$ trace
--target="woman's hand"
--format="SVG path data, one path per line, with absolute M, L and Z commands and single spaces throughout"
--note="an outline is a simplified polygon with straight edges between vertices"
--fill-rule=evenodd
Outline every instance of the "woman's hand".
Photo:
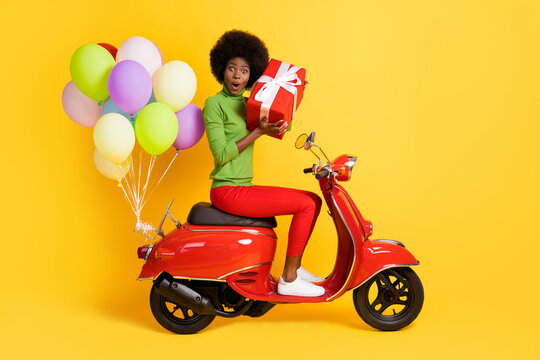
M 250 132 L 247 136 L 240 140 L 236 142 L 237 147 L 239 154 L 243 151 L 257 139 L 262 135 L 266 134 L 269 135 L 281 135 L 285 132 L 288 127 L 288 122 L 284 122 L 284 120 L 280 120 L 275 123 L 269 123 L 266 114 L 260 120 L 257 128 Z
M 263 134 L 272 135 L 282 135 L 287 129 L 289 125 L 288 122 L 283 121 L 285 120 L 280 120 L 274 123 L 269 123 L 268 120 L 268 116 L 264 115 L 260 120 L 258 124 L 258 128 Z

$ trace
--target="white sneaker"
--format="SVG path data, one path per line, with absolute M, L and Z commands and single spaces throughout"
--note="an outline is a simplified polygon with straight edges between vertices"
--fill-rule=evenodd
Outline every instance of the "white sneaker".
M 314 275 L 309 272 L 302 267 L 300 266 L 297 270 L 297 274 L 302 280 L 313 283 L 316 283 L 324 281 L 325 279 Z
M 278 294 L 283 295 L 297 296 L 312 297 L 316 297 L 321 296 L 325 293 L 325 289 L 321 286 L 315 285 L 302 279 L 298 276 L 293 282 L 285 282 L 281 276 L 278 284 Z

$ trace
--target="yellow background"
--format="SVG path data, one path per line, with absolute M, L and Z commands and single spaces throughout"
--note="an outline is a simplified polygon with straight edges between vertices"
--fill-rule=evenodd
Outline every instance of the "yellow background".
M 272 1 L 93 1 L 0 2 L 2 84 L 1 88 L 2 212 L 0 347 L 7 358 L 162 358 L 169 357 L 281 359 L 292 358 L 539 358 L 539 303 L 539 205 L 540 4 L 535 1 Z M 329 304 L 279 305 L 262 318 L 218 319 L 197 336 L 181 336 L 168 333 L 154 321 L 147 301 L 151 283 L 135 281 L 142 265 L 135 252 L 142 239 L 132 232 L 135 219 L 118 188 L 94 169 L 92 131 L 73 123 L 62 110 L 61 93 L 68 80 L 70 55 L 82 44 L 104 42 L 117 46 L 131 36 L 145 36 L 160 47 L 165 61 L 182 60 L 191 65 L 197 75 L 198 88 L 193 102 L 201 107 L 207 97 L 221 90 L 209 71 L 208 52 L 219 36 L 230 28 L 247 29 L 264 39 L 273 57 L 306 67 L 309 85 L 290 134 L 282 141 L 266 138 L 257 141 L 255 153 L 255 183 L 318 190 L 315 182 L 300 171 L 314 161 L 310 153 L 292 148 L 297 134 L 316 130 L 318 142 L 333 159 L 343 152 L 360 156 L 350 183 L 344 184 L 367 219 L 374 221 L 374 237 L 401 239 L 422 263 L 416 270 L 425 286 L 425 307 L 416 321 L 402 332 L 384 333 L 372 330 L 357 317 L 349 294 Z M 206 139 L 182 154 L 143 211 L 143 220 L 157 223 L 169 199 L 176 198 L 171 212 L 183 221 L 194 202 L 208 201 L 212 160 Z M 320 276 L 332 271 L 336 237 L 325 207 L 306 252 L 304 266 Z M 279 246 L 273 274 L 280 274 L 290 218 L 278 219 Z M 174 152 L 169 151 L 157 159 L 161 171 Z

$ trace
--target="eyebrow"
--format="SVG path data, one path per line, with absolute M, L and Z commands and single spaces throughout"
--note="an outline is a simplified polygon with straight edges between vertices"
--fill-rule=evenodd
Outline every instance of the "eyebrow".
M 235 66 L 239 66 L 235 63 L 232 62 L 228 63 Z M 240 67 L 248 67 L 249 69 L 249 65 L 243 65 Z

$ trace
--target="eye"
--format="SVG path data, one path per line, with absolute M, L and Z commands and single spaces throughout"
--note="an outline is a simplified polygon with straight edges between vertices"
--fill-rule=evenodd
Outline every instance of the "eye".
M 235 70 L 234 67 L 229 67 L 228 70 L 232 72 L 233 71 Z
M 247 74 L 248 72 L 248 70 L 243 69 L 242 72 L 243 74 Z

